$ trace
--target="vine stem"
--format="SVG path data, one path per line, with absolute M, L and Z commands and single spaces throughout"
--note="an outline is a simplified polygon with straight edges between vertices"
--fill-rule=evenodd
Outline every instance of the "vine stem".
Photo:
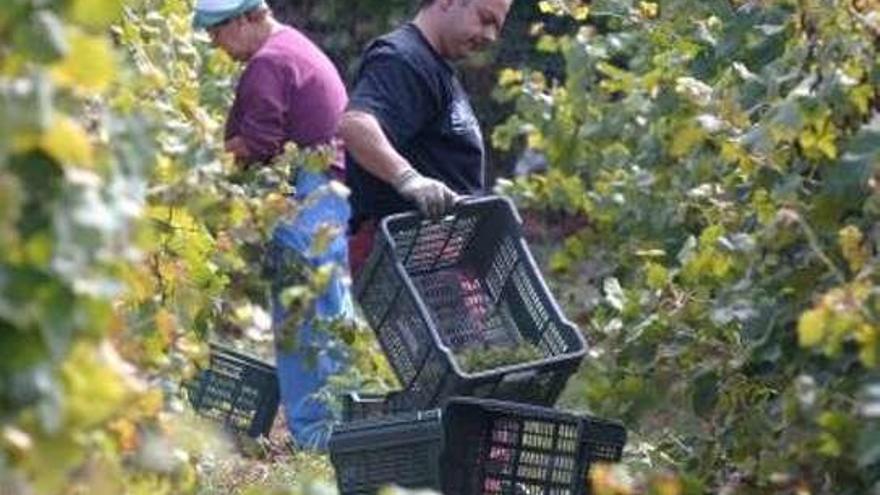
M 840 285 L 846 283 L 846 277 L 842 270 L 836 265 L 822 248 L 819 241 L 818 237 L 815 232 L 801 215 L 796 212 L 792 212 L 795 220 L 801 228 L 806 236 L 811 249 L 834 275 Z

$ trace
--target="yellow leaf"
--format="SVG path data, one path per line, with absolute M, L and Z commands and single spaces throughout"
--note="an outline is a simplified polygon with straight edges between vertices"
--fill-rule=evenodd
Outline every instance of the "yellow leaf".
M 527 137 L 527 144 L 530 149 L 539 150 L 544 149 L 545 145 L 544 137 L 541 132 L 537 130 L 529 133 Z
M 118 20 L 119 20 L 122 12 L 122 0 L 74 0 L 70 7 L 69 13 L 72 21 L 84 26 L 95 29 L 105 29 Z
M 77 30 L 72 30 L 69 34 L 70 50 L 67 56 L 60 62 L 54 65 L 52 69 L 52 76 L 57 83 L 62 86 L 95 92 L 100 92 L 106 89 L 115 77 L 116 67 L 112 46 L 104 36 L 89 35 Z
M 870 110 L 870 105 L 874 92 L 874 87 L 870 84 L 862 84 L 853 89 L 850 93 L 849 96 L 850 101 L 857 107 L 861 115 L 867 115 Z
M 803 131 L 799 137 L 799 142 L 804 152 L 807 157 L 815 160 L 820 159 L 823 155 L 832 160 L 836 159 L 838 152 L 836 145 L 837 131 L 830 119 L 829 115 L 824 115 L 818 120 L 813 121 L 809 128 Z
M 733 266 L 733 260 L 730 256 L 717 253 L 718 252 L 712 249 L 711 266 L 711 272 L 714 277 L 718 279 L 723 279 L 729 274 Z
M 813 347 L 819 345 L 823 340 L 825 336 L 825 325 L 829 316 L 827 309 L 821 307 L 804 312 L 801 316 L 798 325 L 798 330 L 799 344 L 803 347 Z
M 539 11 L 543 14 L 550 14 L 558 12 L 558 6 L 552 2 L 547 0 L 541 0 L 538 4 Z
M 835 142 L 835 136 L 828 134 L 824 134 L 818 143 L 817 147 L 825 156 L 833 160 L 837 158 L 838 153 L 837 148 Z
M 596 464 L 590 467 L 587 481 L 591 488 L 590 492 L 596 495 L 631 495 L 633 490 L 629 483 L 617 471 L 615 466 L 604 464 Z
M 810 149 L 815 148 L 818 141 L 818 139 L 815 133 L 811 131 L 805 131 L 800 137 L 800 143 L 802 147 L 806 150 Z
M 659 11 L 658 4 L 654 2 L 647 2 L 643 1 L 639 3 L 639 14 L 644 18 L 649 19 L 653 19 L 657 17 Z
M 683 489 L 681 480 L 677 477 L 671 474 L 664 474 L 657 477 L 651 481 L 651 486 L 652 490 L 651 493 L 658 495 L 681 495 Z
M 115 438 L 120 448 L 125 452 L 129 452 L 135 449 L 138 444 L 138 437 L 137 426 L 131 421 L 125 418 L 120 418 L 110 423 L 108 426 L 109 431 L 115 434 Z
M 69 424 L 86 427 L 98 424 L 105 420 L 117 410 L 130 393 L 120 375 L 113 370 L 105 358 L 93 344 L 81 343 L 75 347 L 63 367 L 63 377 L 67 392 L 66 417 Z
M 839 231 L 838 236 L 838 243 L 844 257 L 848 263 L 852 272 L 859 272 L 871 256 L 869 250 L 863 243 L 864 235 L 858 227 L 850 225 Z
M 39 138 L 39 147 L 53 158 L 60 163 L 87 167 L 91 167 L 94 163 L 93 149 L 86 131 L 75 121 L 71 118 L 63 115 L 57 115 L 53 121 L 53 125 Z
M 692 151 L 703 142 L 706 133 L 699 126 L 688 124 L 677 130 L 672 140 L 669 150 L 670 155 L 677 158 L 683 157 Z
M 748 152 L 737 143 L 728 141 L 722 143 L 721 148 L 721 156 L 724 161 L 735 164 L 744 172 L 748 174 L 754 170 L 755 166 L 754 160 L 749 156 Z
M 498 83 L 501 86 L 509 86 L 513 84 L 522 82 L 523 78 L 522 71 L 517 70 L 510 68 L 504 68 L 499 72 Z
M 864 323 L 856 330 L 856 341 L 860 344 L 859 358 L 866 367 L 876 367 L 878 364 L 878 357 L 877 353 L 878 345 L 878 340 L 880 340 L 880 331 L 875 327 Z
M 581 4 L 572 8 L 571 14 L 574 19 L 580 21 L 584 21 L 587 19 L 590 10 L 588 5 Z

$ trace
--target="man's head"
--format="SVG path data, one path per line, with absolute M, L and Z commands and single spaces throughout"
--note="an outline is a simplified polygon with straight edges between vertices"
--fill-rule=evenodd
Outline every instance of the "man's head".
M 451 59 L 460 59 L 485 48 L 498 38 L 513 0 L 421 0 L 419 16 L 430 27 L 432 40 L 441 56 Z
M 246 61 L 262 46 L 271 31 L 271 15 L 263 0 L 197 0 L 196 9 L 193 20 L 194 27 L 206 29 L 210 36 L 213 44 L 223 50 L 234 59 L 240 61 Z

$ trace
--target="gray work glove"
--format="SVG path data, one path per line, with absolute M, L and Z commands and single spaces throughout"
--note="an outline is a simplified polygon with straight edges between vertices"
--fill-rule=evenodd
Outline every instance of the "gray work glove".
M 458 195 L 442 182 L 422 175 L 413 169 L 407 169 L 396 178 L 392 185 L 401 196 L 414 202 L 423 215 L 433 218 L 440 217 L 451 209 L 459 199 Z

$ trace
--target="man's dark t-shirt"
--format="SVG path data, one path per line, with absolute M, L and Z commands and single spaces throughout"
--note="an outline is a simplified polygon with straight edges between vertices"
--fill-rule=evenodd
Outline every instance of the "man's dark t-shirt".
M 436 53 L 415 25 L 407 24 L 372 42 L 364 53 L 350 98 L 349 109 L 364 111 L 376 117 L 394 148 L 422 174 L 440 180 L 460 194 L 476 194 L 483 190 L 485 181 L 484 152 L 482 134 L 467 97 L 452 67 Z M 378 219 L 388 214 L 415 209 L 415 205 L 398 195 L 392 187 L 361 167 L 349 154 L 347 158 L 346 179 L 352 191 L 353 228 L 366 219 Z

